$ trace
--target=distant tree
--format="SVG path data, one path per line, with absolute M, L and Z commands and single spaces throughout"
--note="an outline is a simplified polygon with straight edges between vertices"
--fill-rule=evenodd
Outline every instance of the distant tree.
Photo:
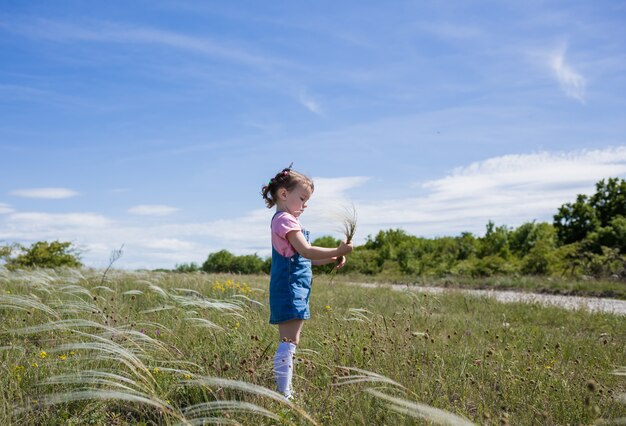
M 209 273 L 223 273 L 232 272 L 233 265 L 233 261 L 235 256 L 227 250 L 222 250 L 210 254 L 207 259 L 202 266 L 202 270 Z
M 509 246 L 512 252 L 520 257 L 525 256 L 539 244 L 547 248 L 556 248 L 556 235 L 554 227 L 550 224 L 544 222 L 540 223 L 532 222 L 527 222 L 512 230 L 509 235 Z
M 271 270 L 271 256 L 270 256 L 266 258 L 265 258 L 263 262 L 262 272 L 267 273 L 265 274 L 270 274 Z
M 355 248 L 348 258 L 348 260 L 345 266 L 342 270 L 344 272 L 355 272 L 370 275 L 374 275 L 380 273 L 382 269 L 382 264 L 380 263 L 378 253 L 372 249 L 367 249 L 362 246 Z
M 559 242 L 564 245 L 581 241 L 591 232 L 597 229 L 600 223 L 596 215 L 596 211 L 588 202 L 588 196 L 579 193 L 574 203 L 567 203 L 559 207 L 558 211 L 554 216 L 554 224 Z
M 244 274 L 257 274 L 263 272 L 264 262 L 260 257 L 255 254 L 253 255 L 249 255 L 235 256 L 231 263 L 231 272 L 234 272 Z
M 548 275 L 553 272 L 556 266 L 556 250 L 552 241 L 548 239 L 538 239 L 532 246 L 532 247 L 525 255 L 522 260 L 521 268 L 521 272 L 528 275 Z
M 311 245 L 328 248 L 333 248 L 339 246 L 341 241 L 331 236 L 323 236 L 319 237 L 312 241 Z M 326 265 L 318 265 L 313 267 L 314 273 L 317 274 L 321 274 L 330 273 L 335 266 L 335 264 L 328 264 Z
M 393 270 L 394 273 L 402 267 L 398 264 L 401 260 L 405 268 L 407 266 L 409 259 L 415 256 L 415 252 L 411 253 L 411 246 L 417 245 L 417 237 L 409 235 L 402 229 L 391 229 L 383 231 L 379 231 L 375 237 L 369 236 L 363 248 L 367 250 L 373 250 L 377 254 L 376 258 L 379 268 L 385 269 L 389 271 Z
M 476 237 L 472 233 L 468 232 L 463 232 L 460 236 L 455 238 L 458 247 L 457 258 L 459 260 L 464 260 L 469 258 L 475 256 L 479 249 L 480 244 Z
M 9 269 L 35 268 L 36 267 L 47 268 L 68 267 L 75 268 L 83 266 L 79 259 L 79 252 L 73 247 L 71 242 L 65 242 L 55 241 L 51 242 L 41 241 L 32 244 L 30 247 L 16 246 L 20 253 L 13 257 L 7 257 L 6 264 Z
M 626 180 L 615 178 L 610 178 L 605 182 L 604 178 L 596 184 L 596 192 L 589 199 L 589 204 L 594 210 L 600 226 L 605 227 L 615 218 L 619 216 L 626 217 Z
M 7 245 L 3 245 L 1 246 L 0 247 L 0 262 L 5 263 L 6 263 L 11 254 L 13 249 L 11 246 Z
M 589 233 L 585 241 L 585 248 L 596 253 L 600 253 L 602 251 L 601 246 L 618 249 L 622 254 L 626 254 L 626 217 L 620 215 L 615 217 L 605 226 L 598 227 L 594 232 Z
M 324 236 L 317 238 L 311 243 L 312 245 L 321 247 L 330 248 L 338 247 L 339 246 L 341 241 L 331 236 Z
M 508 258 L 510 253 L 509 246 L 509 229 L 504 225 L 496 227 L 493 221 L 489 221 L 486 226 L 486 233 L 484 237 L 480 239 L 480 249 L 478 255 L 481 258 L 489 256 L 498 256 L 504 259 Z
M 615 178 L 610 178 L 606 180 L 601 180 L 596 185 L 596 192 L 590 196 L 579 194 L 574 203 L 567 203 L 561 206 L 554 218 L 554 226 L 557 232 L 558 241 L 562 244 L 569 244 L 582 241 L 592 233 L 599 232 L 601 228 L 611 226 L 612 221 L 619 217 L 626 217 L 626 180 Z M 600 246 L 596 246 L 595 251 L 600 252 Z
M 176 264 L 175 268 L 175 272 L 186 273 L 191 273 L 200 271 L 200 267 L 197 263 L 193 262 L 189 263 Z
M 267 268 L 266 261 L 255 254 L 253 255 L 247 255 L 237 256 L 226 250 L 221 250 L 217 252 L 211 253 L 201 267 L 202 270 L 209 273 L 231 273 L 254 274 L 265 272 Z

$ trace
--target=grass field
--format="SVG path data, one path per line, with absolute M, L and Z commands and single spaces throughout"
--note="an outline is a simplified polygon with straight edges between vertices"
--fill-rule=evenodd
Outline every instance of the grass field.
M 272 360 L 277 343 L 277 330 L 267 322 L 268 277 L 111 271 L 103 280 L 101 272 L 85 270 L 10 272 L 0 268 L 0 424 L 276 424 L 371 425 L 426 424 L 425 417 L 436 424 L 581 424 L 610 423 L 626 417 L 626 379 L 620 367 L 626 364 L 626 322 L 623 317 L 520 304 L 501 304 L 489 299 L 450 294 L 441 296 L 330 284 L 326 276 L 315 279 L 311 303 L 313 318 L 305 324 L 298 350 L 294 382 L 297 398 L 294 404 L 283 402 L 273 390 Z

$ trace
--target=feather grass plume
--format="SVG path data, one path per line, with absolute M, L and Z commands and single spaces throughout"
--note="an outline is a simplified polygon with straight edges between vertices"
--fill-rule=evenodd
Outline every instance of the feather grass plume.
M 475 424 L 464 418 L 443 410 L 424 404 L 410 401 L 400 398 L 391 396 L 372 388 L 368 388 L 364 391 L 388 403 L 388 408 L 396 412 L 413 417 L 420 418 L 440 425 L 459 426 L 474 426 Z
M 295 405 L 281 394 L 264 387 L 255 384 L 237 380 L 206 376 L 202 376 L 191 380 L 184 380 L 180 383 L 186 385 L 210 387 L 227 388 L 241 391 L 270 399 L 281 404 L 286 405 L 312 424 L 317 426 L 317 422 L 303 409 Z M 264 414 L 260 412 L 258 414 Z
M 346 239 L 346 243 L 351 243 L 355 234 L 357 227 L 357 215 L 355 206 L 352 203 L 351 207 L 346 207 L 343 217 L 342 228 L 343 233 Z
M 341 217 L 342 219 L 342 228 L 341 230 L 344 235 L 346 243 L 348 244 L 352 243 L 357 227 L 357 215 L 355 207 L 353 203 L 350 207 L 344 207 L 344 211 Z M 336 265 L 339 265 L 344 262 L 345 258 L 344 256 L 339 256 L 336 261 Z M 332 271 L 332 276 L 330 282 L 332 284 L 337 270 L 336 266 Z
M 420 418 L 438 425 L 461 426 L 472 426 L 475 424 L 464 418 L 456 415 L 447 411 L 440 409 L 421 403 L 390 395 L 374 388 L 366 388 L 364 391 L 373 396 L 386 402 L 389 409 L 398 413 L 416 418 Z M 358 373 L 345 376 L 339 378 L 340 382 L 334 385 L 339 386 L 348 384 L 363 383 L 373 383 L 390 385 L 404 392 L 411 393 L 408 389 L 399 383 L 385 376 L 369 371 L 353 367 L 339 367 L 345 370 Z

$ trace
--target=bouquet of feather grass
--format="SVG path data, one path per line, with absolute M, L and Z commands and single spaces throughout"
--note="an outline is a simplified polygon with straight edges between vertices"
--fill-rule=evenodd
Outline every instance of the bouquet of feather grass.
M 342 233 L 344 234 L 346 243 L 348 244 L 352 243 L 357 227 L 357 215 L 356 210 L 354 204 L 349 207 L 345 207 L 342 216 L 341 214 L 342 224 Z M 331 279 L 331 284 L 333 280 L 339 265 L 341 265 L 345 260 L 345 256 L 339 256 L 336 261 L 336 265 L 331 272 L 333 275 Z

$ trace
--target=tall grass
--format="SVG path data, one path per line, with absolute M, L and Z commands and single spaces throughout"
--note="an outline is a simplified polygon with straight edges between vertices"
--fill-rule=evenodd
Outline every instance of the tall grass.
M 304 327 L 296 361 L 294 384 L 299 398 L 294 405 L 274 392 L 272 354 L 277 343 L 276 329 L 267 323 L 268 278 L 260 277 L 109 271 L 104 286 L 99 271 L 79 270 L 9 272 L 0 268 L 0 424 L 61 424 L 65 423 L 130 424 L 411 424 L 426 422 L 437 424 L 582 424 L 626 418 L 626 405 L 619 402 L 626 390 L 622 367 L 626 353 L 626 324 L 621 317 L 516 304 L 504 305 L 485 299 L 443 294 L 438 296 L 331 285 L 323 279 L 316 278 L 311 302 L 313 317 Z

